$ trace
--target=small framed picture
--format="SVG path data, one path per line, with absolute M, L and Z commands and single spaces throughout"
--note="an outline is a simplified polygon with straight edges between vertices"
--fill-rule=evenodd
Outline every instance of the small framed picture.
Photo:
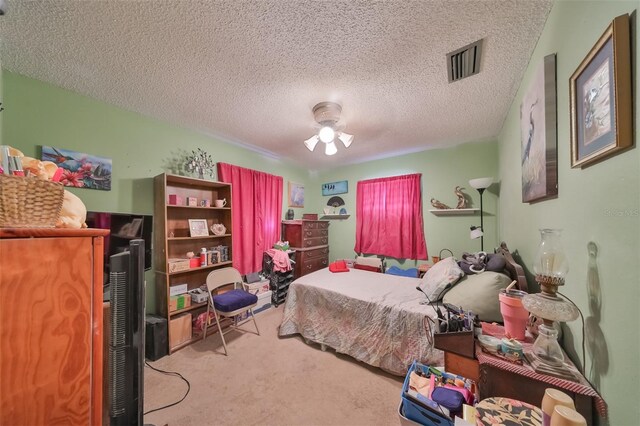
M 121 236 L 129 238 L 134 238 L 139 236 L 139 231 L 141 227 L 143 220 L 142 218 L 133 218 L 131 222 L 126 224 L 121 227 L 118 233 Z
M 207 219 L 188 219 L 189 225 L 190 236 L 193 237 L 207 236 L 209 235 L 207 223 Z
M 297 207 L 301 208 L 304 207 L 304 185 L 296 183 L 289 182 L 288 187 L 288 207 Z
M 571 168 L 582 168 L 630 148 L 633 144 L 632 123 L 632 106 L 629 15 L 623 15 L 615 18 L 578 67 L 570 79 L 571 139 Z
M 322 185 L 322 195 L 325 196 L 348 193 L 348 180 L 326 183 Z

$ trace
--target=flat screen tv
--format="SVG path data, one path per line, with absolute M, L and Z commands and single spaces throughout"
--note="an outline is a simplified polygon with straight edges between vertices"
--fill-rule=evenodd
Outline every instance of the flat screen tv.
M 152 242 L 153 216 L 138 214 L 88 211 L 86 222 L 89 228 L 109 229 L 110 233 L 109 237 L 105 238 L 104 257 L 105 286 L 108 282 L 109 272 L 109 260 L 112 255 L 124 252 L 129 251 L 130 241 L 134 239 L 140 239 L 144 240 L 144 266 L 145 270 L 150 270 L 152 266 Z

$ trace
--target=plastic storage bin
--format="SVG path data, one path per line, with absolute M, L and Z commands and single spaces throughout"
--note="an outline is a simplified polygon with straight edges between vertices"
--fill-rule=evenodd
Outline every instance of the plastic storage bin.
M 414 361 L 407 373 L 403 386 L 401 395 L 402 405 L 399 410 L 399 414 L 401 417 L 401 423 L 406 424 L 402 422 L 403 418 L 422 425 L 429 426 L 453 426 L 454 423 L 452 419 L 438 411 L 439 405 L 426 397 L 419 401 L 408 395 L 410 375 L 417 368 L 427 371 L 429 367 Z

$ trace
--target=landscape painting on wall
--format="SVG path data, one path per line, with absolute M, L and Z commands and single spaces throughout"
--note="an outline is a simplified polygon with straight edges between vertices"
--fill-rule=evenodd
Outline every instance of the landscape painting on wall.
M 51 161 L 64 170 L 60 181 L 64 186 L 103 190 L 111 191 L 111 183 L 112 163 L 111 159 L 48 146 L 43 146 L 41 157 L 42 161 Z
M 521 155 L 522 177 L 522 202 L 530 203 L 556 197 L 558 193 L 557 176 L 557 146 L 555 54 L 545 56 L 543 62 L 537 70 L 531 82 L 528 90 L 523 97 L 520 112 L 522 157 Z

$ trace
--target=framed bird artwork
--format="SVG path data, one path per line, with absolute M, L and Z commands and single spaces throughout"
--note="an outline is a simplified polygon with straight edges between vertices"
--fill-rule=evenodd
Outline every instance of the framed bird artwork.
M 545 57 L 543 63 L 538 67 L 522 100 L 520 108 L 521 139 L 522 193 L 522 202 L 531 203 L 557 197 L 558 192 L 557 177 L 557 118 L 556 95 L 556 58 L 554 53 Z
M 82 153 L 70 150 L 48 146 L 42 146 L 41 160 L 46 161 L 51 161 L 63 170 L 60 182 L 65 186 L 102 190 L 111 191 L 112 171 L 112 161 L 110 158 L 100 157 L 90 154 Z

